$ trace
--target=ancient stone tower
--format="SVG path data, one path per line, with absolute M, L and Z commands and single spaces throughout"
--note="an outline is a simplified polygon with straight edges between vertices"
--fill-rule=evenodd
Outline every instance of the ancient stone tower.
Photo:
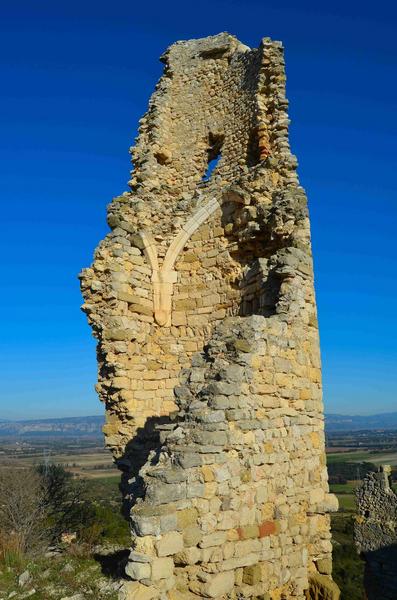
M 307 203 L 296 173 L 296 160 L 289 149 L 287 105 L 282 44 L 265 38 L 257 49 L 248 48 L 226 32 L 209 38 L 174 43 L 162 57 L 164 72 L 151 99 L 133 150 L 131 190 L 114 199 L 108 210 L 109 233 L 96 250 L 94 264 L 81 274 L 85 310 L 98 342 L 99 380 L 97 390 L 106 407 L 105 440 L 123 474 L 123 488 L 132 528 L 132 550 L 126 571 L 130 578 L 123 597 L 145 600 L 249 599 L 338 598 L 339 593 L 331 578 L 331 545 L 328 513 L 336 508 L 336 499 L 328 493 L 324 446 L 320 359 Z

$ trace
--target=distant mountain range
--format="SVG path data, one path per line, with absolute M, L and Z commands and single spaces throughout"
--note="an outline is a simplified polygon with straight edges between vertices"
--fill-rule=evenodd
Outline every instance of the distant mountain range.
M 96 416 L 60 418 L 14 421 L 0 419 L 0 437 L 34 437 L 38 436 L 45 437 L 102 437 L 102 427 L 104 423 L 104 418 L 101 414 Z M 350 416 L 334 414 L 325 414 L 326 428 L 328 432 L 337 431 L 356 431 L 360 430 L 397 429 L 397 412 L 366 416 Z
M 392 412 L 366 416 L 352 416 L 333 414 L 326 414 L 325 417 L 326 430 L 329 432 L 336 431 L 347 431 L 387 429 L 397 429 L 397 412 Z
M 0 437 L 34 437 L 38 436 L 47 437 L 102 437 L 102 427 L 104 423 L 104 418 L 101 414 L 97 416 L 75 417 L 44 419 L 14 421 L 0 420 Z

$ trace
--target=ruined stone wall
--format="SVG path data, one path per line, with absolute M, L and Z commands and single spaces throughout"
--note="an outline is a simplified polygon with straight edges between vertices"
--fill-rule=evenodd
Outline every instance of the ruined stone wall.
M 397 496 L 391 486 L 391 467 L 384 464 L 377 473 L 371 473 L 367 475 L 363 483 L 356 492 L 357 500 L 357 514 L 355 526 L 355 542 L 358 550 L 365 562 L 364 584 L 368 600 L 395 600 L 397 596 Z
M 328 512 L 336 508 L 336 499 L 329 494 L 325 464 L 320 359 L 306 195 L 297 180 L 295 157 L 290 153 L 282 44 L 265 38 L 257 49 L 249 49 L 227 33 L 212 37 L 173 44 L 161 58 L 166 66 L 140 125 L 139 137 L 132 151 L 134 167 L 129 191 L 114 199 L 107 214 L 111 231 L 99 246 L 92 266 L 81 273 L 84 308 L 98 342 L 98 394 L 106 406 L 105 439 L 123 473 L 123 487 L 132 524 L 133 548 L 126 572 L 133 581 L 125 589 L 130 598 L 329 598 L 339 597 L 331 578 L 331 549 Z M 217 164 L 210 173 L 207 165 L 217 158 Z

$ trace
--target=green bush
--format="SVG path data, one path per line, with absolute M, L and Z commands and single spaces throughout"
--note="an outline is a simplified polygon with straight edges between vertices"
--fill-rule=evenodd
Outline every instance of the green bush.
M 108 504 L 92 505 L 92 507 L 95 512 L 94 520 L 81 530 L 81 539 L 85 542 L 93 545 L 108 542 L 121 545 L 129 545 L 131 540 L 129 527 L 127 522 L 118 510 Z

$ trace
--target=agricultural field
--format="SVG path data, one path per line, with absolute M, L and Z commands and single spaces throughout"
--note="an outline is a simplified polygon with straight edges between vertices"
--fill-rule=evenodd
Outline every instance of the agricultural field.
M 393 466 L 397 466 L 397 452 L 380 451 L 376 452 L 369 450 L 363 451 L 360 450 L 356 451 L 351 451 L 345 452 L 341 451 L 337 452 L 327 452 L 327 462 L 328 464 L 340 462 L 350 462 L 354 463 L 369 462 L 376 465 L 385 464 L 389 464 Z
M 74 441 L 46 440 L 34 440 L 15 441 L 0 441 L 0 469 L 5 468 L 19 469 L 33 466 L 43 463 L 60 464 L 77 477 L 86 479 L 108 477 L 119 477 L 119 472 L 113 463 L 110 452 L 97 440 L 93 441 L 78 440 Z

